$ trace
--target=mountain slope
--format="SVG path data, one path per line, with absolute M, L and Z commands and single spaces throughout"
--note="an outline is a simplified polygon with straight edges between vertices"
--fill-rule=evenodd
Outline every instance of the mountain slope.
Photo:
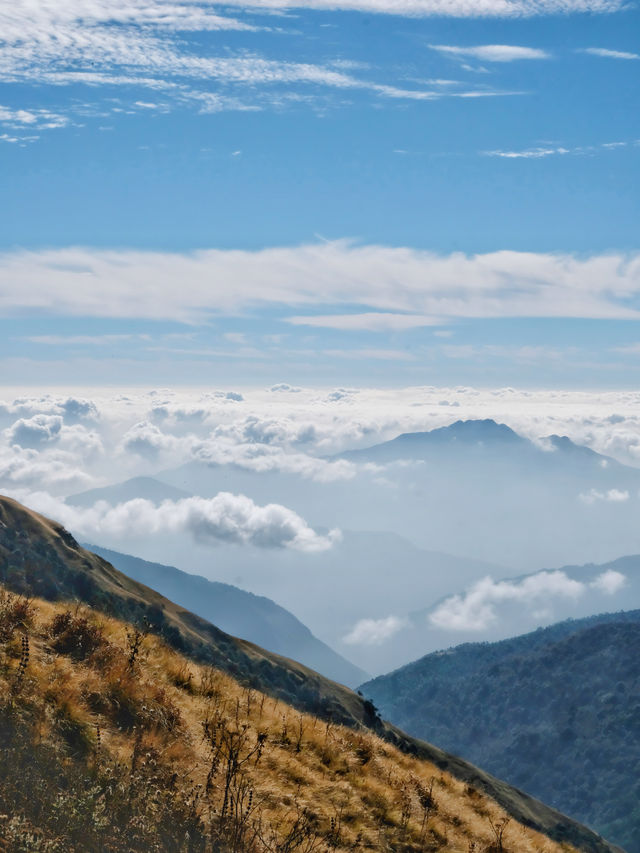
M 379 718 L 371 704 L 349 689 L 328 680 L 299 664 L 232 637 L 119 572 L 103 559 L 82 548 L 60 525 L 27 509 L 11 499 L 0 497 L 0 581 L 13 590 L 54 600 L 79 599 L 90 603 L 95 610 L 139 623 L 145 616 L 149 623 L 149 630 L 192 659 L 215 667 L 235 678 L 244 686 L 259 690 L 335 724 L 344 724 L 356 731 L 373 731 L 405 753 L 430 762 L 443 771 L 493 799 L 518 821 L 541 832 L 554 840 L 570 842 L 586 853 L 605 853 L 614 849 L 595 834 L 531 797 L 431 745 L 415 740 Z
M 329 678 L 352 687 L 363 681 L 367 677 L 365 673 L 319 640 L 291 613 L 264 596 L 258 596 L 228 584 L 211 581 L 203 577 L 189 574 L 173 567 L 151 562 L 94 545 L 88 545 L 89 550 L 105 559 L 129 577 L 151 587 L 177 603 L 216 625 L 227 633 L 241 637 L 285 657 L 293 657 Z
M 245 687 L 214 668 L 200 666 L 172 651 L 156 637 L 136 635 L 131 625 L 96 614 L 88 608 L 13 597 L 0 587 L 0 848 L 4 850 L 82 853 L 293 853 L 401 850 L 405 853 L 491 851 L 495 827 L 505 826 L 505 849 L 519 853 L 576 853 L 576 847 L 550 840 L 516 823 L 490 798 L 424 759 L 407 755 L 372 734 L 325 723 Z
M 435 741 L 584 822 L 625 847 L 631 853 L 640 852 L 640 784 L 637 777 L 640 764 L 640 610 L 566 622 L 500 643 L 468 644 L 430 655 L 404 668 L 363 685 L 362 692 L 379 705 L 383 714 L 416 736 Z

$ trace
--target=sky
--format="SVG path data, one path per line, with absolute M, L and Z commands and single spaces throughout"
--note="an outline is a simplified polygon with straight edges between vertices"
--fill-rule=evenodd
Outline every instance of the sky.
M 220 4 L 187 0 L 32 0 L 18 4 L 0 0 L 0 351 L 4 385 L 175 385 L 268 387 L 273 384 L 399 386 L 471 384 L 486 387 L 621 389 L 636 386 L 640 375 L 640 247 L 638 239 L 640 16 L 637 3 L 614 0 L 263 0 Z

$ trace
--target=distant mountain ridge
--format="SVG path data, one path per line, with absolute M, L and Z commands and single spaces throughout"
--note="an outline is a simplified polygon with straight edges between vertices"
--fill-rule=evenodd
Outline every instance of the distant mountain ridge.
M 402 434 L 388 441 L 366 448 L 343 452 L 340 457 L 354 461 L 363 460 L 386 462 L 407 458 L 418 459 L 431 458 L 434 452 L 452 451 L 456 453 L 483 450 L 491 452 L 497 451 L 510 453 L 518 452 L 551 459 L 554 453 L 564 456 L 576 456 L 600 463 L 605 462 L 621 468 L 627 467 L 613 459 L 574 442 L 567 436 L 552 435 L 541 437 L 539 445 L 524 437 L 507 425 L 491 419 L 457 420 L 449 425 L 429 430 Z
M 380 458 L 385 456 L 389 459 L 402 458 L 400 454 L 408 452 L 413 458 L 424 449 L 455 444 L 457 450 L 462 446 L 518 446 L 523 447 L 528 444 L 527 440 L 506 425 L 490 419 L 481 420 L 458 420 L 450 425 L 436 428 L 431 430 L 401 434 L 393 439 L 365 449 L 347 451 L 340 455 L 344 458 L 357 459 L 374 455 Z
M 113 505 L 137 498 L 148 500 L 153 503 L 158 504 L 165 500 L 177 501 L 189 497 L 189 493 L 152 477 L 138 476 L 117 484 L 100 487 L 77 493 L 66 498 L 65 502 L 71 505 L 81 507 L 89 507 L 100 501 L 105 501 Z
M 519 637 L 495 643 L 466 644 L 426 656 L 394 672 L 365 683 L 360 690 L 376 703 L 384 715 L 415 736 L 432 740 L 482 766 L 589 825 L 624 847 L 630 853 L 640 852 L 640 609 L 567 621 Z
M 151 562 L 94 545 L 85 545 L 88 549 L 102 557 L 128 576 L 154 589 L 230 634 L 247 640 L 278 654 L 295 659 L 333 680 L 354 687 L 367 677 L 365 671 L 351 663 L 313 635 L 309 629 L 292 614 L 268 598 L 245 591 L 231 585 L 209 580 L 203 577 L 187 573 L 173 567 Z

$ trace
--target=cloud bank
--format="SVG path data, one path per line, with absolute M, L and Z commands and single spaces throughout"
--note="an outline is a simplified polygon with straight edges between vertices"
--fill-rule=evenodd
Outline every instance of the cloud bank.
M 187 254 L 74 248 L 55 250 L 6 252 L 0 256 L 0 310 L 5 317 L 18 312 L 87 317 L 166 319 L 196 324 L 218 314 L 233 314 L 252 307 L 344 307 L 335 323 L 345 326 L 344 306 L 368 306 L 369 312 L 352 321 L 355 325 L 380 324 L 375 312 L 417 316 L 417 325 L 428 319 L 530 317 L 633 319 L 640 318 L 640 254 L 614 253 L 584 257 L 571 255 L 502 251 L 478 255 L 439 255 L 428 251 L 335 241 L 316 245 L 248 251 L 204 250 Z M 408 327 L 410 319 L 390 320 Z M 324 313 L 323 324 L 331 322 Z

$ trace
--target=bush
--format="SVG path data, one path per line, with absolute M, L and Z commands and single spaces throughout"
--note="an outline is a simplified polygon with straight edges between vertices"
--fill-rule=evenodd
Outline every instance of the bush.
M 100 648 L 108 644 L 100 626 L 89 621 L 86 617 L 73 614 L 69 609 L 55 615 L 49 626 L 49 632 L 53 639 L 52 648 L 59 653 L 69 655 L 75 660 L 84 660 Z

